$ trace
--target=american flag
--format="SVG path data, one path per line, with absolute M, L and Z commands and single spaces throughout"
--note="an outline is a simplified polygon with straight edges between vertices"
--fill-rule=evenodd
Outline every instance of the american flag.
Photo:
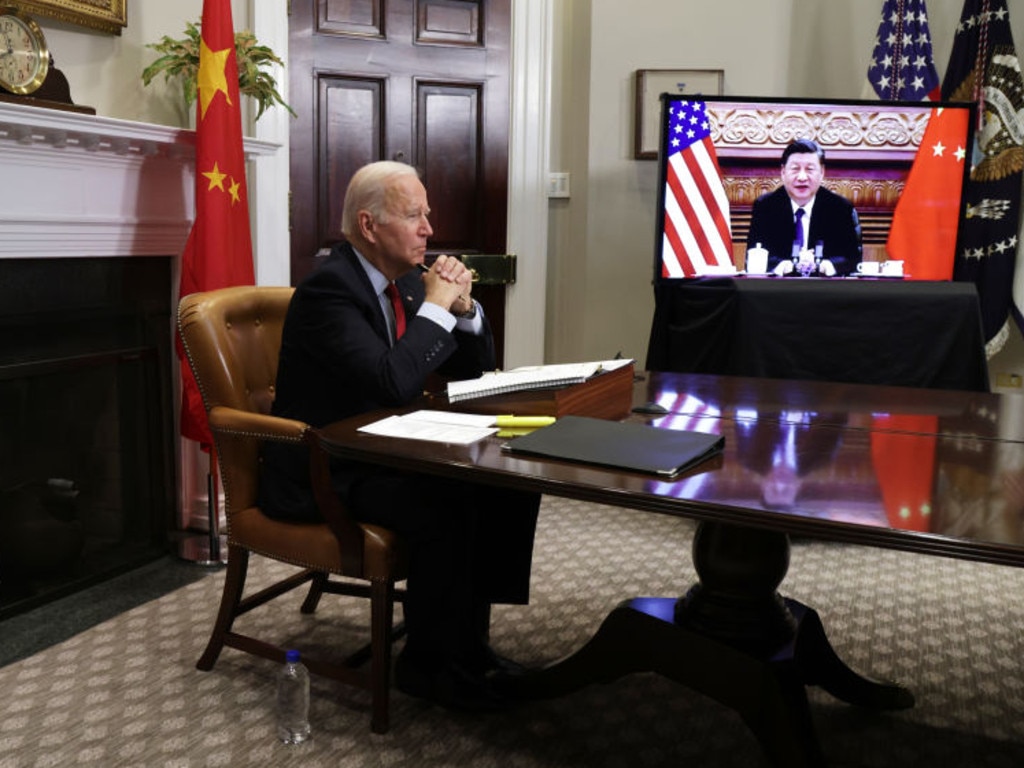
M 667 101 L 668 121 L 665 150 L 666 162 L 665 212 L 662 258 L 662 277 L 688 277 L 706 274 L 716 267 L 733 267 L 729 206 L 710 133 L 710 125 L 704 101 L 674 100 Z
M 927 99 L 939 100 L 940 82 L 934 65 L 925 0 L 885 0 L 871 61 L 867 75 L 870 86 L 880 99 L 915 101 Z

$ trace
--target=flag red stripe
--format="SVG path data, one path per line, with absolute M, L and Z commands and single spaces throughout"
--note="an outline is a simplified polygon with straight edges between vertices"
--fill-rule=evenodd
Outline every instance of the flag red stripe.
M 671 246 L 671 252 L 676 262 L 679 266 L 681 274 L 691 276 L 695 273 L 695 267 L 687 252 L 679 236 L 671 217 L 666 214 L 665 219 L 665 236 Z M 672 273 L 663 265 L 664 276 L 668 276 Z
M 723 243 L 728 243 L 731 239 L 728 221 L 716 197 L 710 180 L 698 162 L 695 152 L 683 153 L 685 163 L 690 170 L 692 178 L 696 181 L 707 209 L 713 218 L 718 235 L 718 239 Z M 714 169 L 715 174 L 715 180 L 720 186 L 721 172 L 717 162 L 717 158 L 710 138 L 706 138 L 702 140 L 708 152 L 708 157 Z
M 732 263 L 731 242 L 727 210 L 722 210 L 723 188 L 717 196 L 712 185 L 721 185 L 721 178 L 710 139 L 705 139 L 699 149 L 707 152 L 714 174 L 711 178 L 691 149 L 679 153 L 677 162 L 669 161 L 666 173 L 666 236 L 674 251 L 673 255 L 687 277 L 699 274 L 705 265 L 727 265 Z M 673 220 L 672 201 L 678 209 L 678 221 Z M 676 228 L 677 224 L 686 228 L 686 238 Z M 693 188 L 687 188 L 686 180 Z M 680 177 L 680 173 L 685 174 L 685 179 Z
M 692 236 L 696 241 L 698 252 L 703 255 L 705 263 L 717 263 L 713 256 L 713 248 L 694 208 L 695 201 L 684 191 L 682 184 L 671 165 L 670 166 L 668 176 L 668 183 L 674 194 L 685 221 Z M 696 176 L 695 180 L 699 189 L 704 186 L 699 180 L 703 176 Z M 701 198 L 707 199 L 701 190 Z M 684 162 L 690 158 L 684 157 Z M 689 155 L 685 152 L 680 155 Z

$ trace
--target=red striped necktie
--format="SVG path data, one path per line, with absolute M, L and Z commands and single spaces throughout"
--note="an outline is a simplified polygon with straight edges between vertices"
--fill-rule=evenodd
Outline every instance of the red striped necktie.
M 394 331 L 396 340 L 400 338 L 404 334 L 406 326 L 406 321 L 404 308 L 397 287 L 393 282 L 389 282 L 385 288 L 385 292 L 389 299 L 393 309 L 395 325 Z

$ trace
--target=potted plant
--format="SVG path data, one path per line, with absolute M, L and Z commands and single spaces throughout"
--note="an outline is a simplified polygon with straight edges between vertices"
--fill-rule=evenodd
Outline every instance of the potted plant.
M 235 35 L 235 49 L 238 68 L 240 93 L 252 97 L 257 103 L 256 120 L 270 107 L 276 104 L 282 106 L 295 117 L 295 112 L 281 97 L 276 86 L 276 79 L 264 68 L 274 64 L 284 65 L 283 61 L 267 46 L 259 45 L 254 35 L 248 31 L 237 31 Z M 167 80 L 174 78 L 180 79 L 186 108 L 190 109 L 196 100 L 201 32 L 200 23 L 188 22 L 185 29 L 185 38 L 175 39 L 165 35 L 158 43 L 146 45 L 162 55 L 142 71 L 141 79 L 147 87 L 157 75 L 163 74 Z

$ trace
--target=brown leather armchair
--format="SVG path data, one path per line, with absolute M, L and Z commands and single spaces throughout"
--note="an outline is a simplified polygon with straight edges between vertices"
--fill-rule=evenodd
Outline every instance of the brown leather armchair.
M 283 663 L 286 649 L 232 630 L 234 618 L 309 581 L 311 587 L 300 610 L 312 614 L 323 592 L 369 596 L 372 641 L 339 664 L 303 657 L 309 670 L 370 691 L 372 702 L 371 730 L 380 734 L 388 730 L 391 645 L 402 629 L 393 625 L 394 601 L 404 594 L 394 586 L 406 577 L 407 555 L 402 540 L 386 528 L 354 522 L 330 487 L 327 457 L 307 424 L 269 415 L 273 399 L 283 323 L 293 288 L 241 286 L 185 296 L 179 303 L 178 324 L 187 357 L 200 388 L 214 438 L 224 488 L 228 560 L 222 600 L 210 640 L 196 667 L 204 671 L 212 669 L 224 645 Z M 270 520 L 258 507 L 259 446 L 264 439 L 309 444 L 312 475 L 318 503 L 326 522 L 315 525 Z M 299 572 L 257 593 L 242 598 L 250 552 L 301 567 Z M 329 578 L 333 574 L 348 578 L 341 580 Z

